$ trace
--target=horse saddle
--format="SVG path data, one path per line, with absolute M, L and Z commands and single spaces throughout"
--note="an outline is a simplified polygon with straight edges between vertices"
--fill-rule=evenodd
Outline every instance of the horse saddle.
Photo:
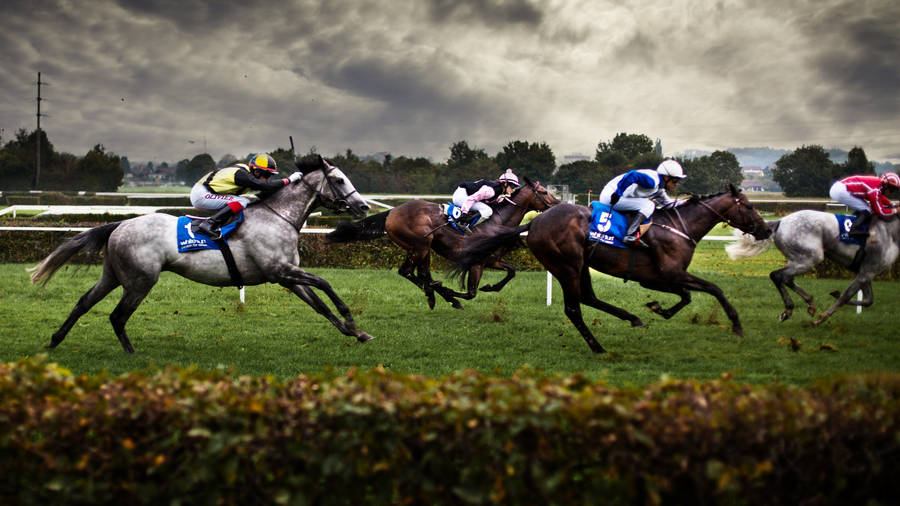
M 177 223 L 177 234 L 176 238 L 179 252 L 184 252 L 207 249 L 213 249 L 217 250 L 221 249 L 217 243 L 207 236 L 196 231 L 197 225 L 206 219 L 205 217 L 187 216 L 179 216 Z M 243 212 L 240 212 L 227 223 L 220 228 L 223 240 L 233 233 L 243 221 Z
M 473 220 L 468 227 L 457 223 L 457 220 L 463 216 L 463 214 L 460 207 L 452 203 L 445 203 L 441 205 L 441 211 L 447 218 L 450 226 L 459 233 L 464 234 L 466 230 L 476 225 L 483 218 L 479 217 Z
M 850 236 L 849 231 L 857 217 L 854 215 L 843 215 L 837 214 L 835 216 L 838 222 L 839 230 L 839 240 L 845 243 L 863 246 L 865 245 L 865 239 L 860 240 L 860 239 Z M 868 231 L 868 225 L 861 227 L 861 231 Z
M 588 237 L 589 241 L 597 242 L 621 248 L 628 248 L 629 246 L 623 243 L 622 239 L 626 234 L 628 223 L 630 219 L 627 215 L 615 210 L 609 205 L 596 201 L 590 202 L 591 214 L 591 218 Z M 653 221 L 649 219 L 640 225 L 638 233 L 638 241 L 640 237 L 650 226 Z

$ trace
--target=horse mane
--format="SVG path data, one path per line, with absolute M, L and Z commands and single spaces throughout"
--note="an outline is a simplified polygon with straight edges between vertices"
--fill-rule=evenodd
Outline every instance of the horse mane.
M 726 190 L 721 192 L 713 194 L 701 195 L 694 194 L 690 194 L 690 197 L 687 202 L 691 202 L 691 203 L 702 200 L 706 200 L 714 198 L 722 195 L 726 193 L 730 193 L 730 190 Z

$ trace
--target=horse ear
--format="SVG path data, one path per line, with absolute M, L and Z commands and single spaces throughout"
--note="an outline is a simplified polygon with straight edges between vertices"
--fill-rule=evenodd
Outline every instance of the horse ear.
M 523 175 L 523 179 L 528 186 L 533 186 L 533 184 L 532 182 L 527 176 Z
M 733 183 L 729 183 L 729 188 L 733 196 L 737 196 L 740 192 L 740 191 Z

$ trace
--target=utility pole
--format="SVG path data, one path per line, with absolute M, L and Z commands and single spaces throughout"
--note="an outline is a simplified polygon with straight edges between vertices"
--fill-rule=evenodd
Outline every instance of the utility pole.
M 41 84 L 48 85 L 50 84 L 41 82 L 41 72 L 38 72 L 37 89 L 37 112 L 36 149 L 36 161 L 35 172 L 32 189 L 36 191 L 40 180 L 40 155 L 41 135 L 40 118 L 42 115 L 40 111 L 41 101 Z

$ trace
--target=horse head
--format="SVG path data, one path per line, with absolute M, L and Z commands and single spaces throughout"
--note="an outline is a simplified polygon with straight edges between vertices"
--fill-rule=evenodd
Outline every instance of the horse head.
M 358 192 L 348 177 L 337 167 L 328 162 L 325 158 L 318 156 L 318 163 L 314 164 L 313 170 L 305 174 L 300 181 L 307 188 L 313 191 L 316 197 L 324 207 L 342 213 L 348 212 L 356 218 L 364 217 L 371 208 Z
M 513 200 L 520 206 L 529 210 L 544 211 L 561 202 L 538 182 L 533 182 L 526 176 L 522 176 L 525 184 L 517 189 L 513 195 Z M 530 189 L 530 194 L 522 191 L 526 189 Z
M 722 209 L 718 211 L 725 223 L 746 233 L 752 235 L 755 239 L 760 240 L 768 238 L 773 233 L 765 221 L 754 208 L 743 192 L 732 184 L 729 184 L 729 191 L 725 192 L 720 196 Z

